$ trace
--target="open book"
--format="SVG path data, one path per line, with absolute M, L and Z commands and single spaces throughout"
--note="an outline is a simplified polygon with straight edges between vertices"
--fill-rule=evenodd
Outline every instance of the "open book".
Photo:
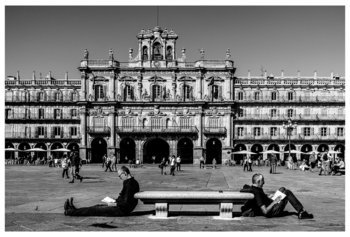
M 278 203 L 280 203 L 280 201 L 284 199 L 286 196 L 286 195 L 278 190 L 277 190 L 273 197 L 272 196 L 272 200 L 274 200 L 279 196 L 281 196 L 281 198 L 279 202 Z
M 101 201 L 108 204 L 111 203 L 116 203 L 116 200 L 107 196 L 108 197 L 106 197 L 103 199 Z

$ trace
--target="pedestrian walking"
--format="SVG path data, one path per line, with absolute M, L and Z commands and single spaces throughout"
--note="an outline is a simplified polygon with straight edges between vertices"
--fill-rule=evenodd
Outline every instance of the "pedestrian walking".
M 315 168 L 316 164 L 316 156 L 314 151 L 309 157 L 309 162 L 310 166 L 309 168 L 310 172 L 313 172 L 313 168 Z
M 176 160 L 174 155 L 168 158 L 170 158 L 170 175 L 173 175 L 174 177 L 175 173 L 174 175 L 175 171 L 175 166 Z
M 110 172 L 112 172 L 111 168 L 111 164 L 112 162 L 110 157 L 108 155 L 106 158 L 106 167 L 105 172 L 107 172 L 108 168 Z
M 113 171 L 117 171 L 117 167 L 116 163 L 117 165 L 117 160 L 115 155 L 114 153 L 111 159 L 111 163 L 112 161 L 111 166 Z
M 166 166 L 166 162 L 165 158 L 163 158 L 159 166 L 159 167 L 161 170 L 161 175 L 164 175 L 162 174 L 166 175 L 166 172 L 163 172 L 167 165 Z
M 270 173 L 275 174 L 276 174 L 277 159 L 278 161 L 276 154 L 271 154 L 270 159 L 271 168 L 270 169 Z
M 176 159 L 176 169 L 177 171 L 181 171 L 181 159 L 179 155 Z
M 102 168 L 104 168 L 106 161 L 107 157 L 106 153 L 102 158 Z
M 72 165 L 71 171 L 72 179 L 69 183 L 74 183 L 75 178 L 76 179 L 80 179 L 80 183 L 81 182 L 83 181 L 83 177 L 79 175 L 80 167 L 82 164 L 80 157 L 75 153 L 72 156 L 72 161 L 71 165 Z
M 252 160 L 250 156 L 248 156 L 248 171 L 251 171 L 252 173 Z
M 213 158 L 212 165 L 213 165 L 213 169 L 216 169 L 216 166 L 217 162 L 215 158 Z
M 319 174 L 320 175 L 322 175 L 322 172 L 324 172 L 324 175 L 328 175 L 329 171 L 329 159 L 328 148 L 325 152 L 321 153 L 320 154 L 322 164 L 321 167 Z
M 155 164 L 156 157 L 154 156 L 152 156 L 153 165 L 154 164 Z
M 66 176 L 67 180 L 68 179 L 70 178 L 68 174 L 68 170 L 70 165 L 70 161 L 67 156 L 68 155 L 64 155 L 62 160 L 61 165 L 63 170 L 62 175 L 62 177 L 63 179 L 65 174 Z
M 200 159 L 200 170 L 202 167 L 202 165 L 204 170 L 205 166 L 204 167 L 205 160 L 203 156 L 201 156 Z
M 243 170 L 245 173 L 246 168 L 248 172 L 248 157 L 246 156 L 244 156 L 243 165 Z

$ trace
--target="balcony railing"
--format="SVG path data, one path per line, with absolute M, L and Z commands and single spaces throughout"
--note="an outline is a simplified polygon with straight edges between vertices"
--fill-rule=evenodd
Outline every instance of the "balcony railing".
M 20 81 L 16 80 L 5 80 L 5 85 L 32 85 L 32 84 L 34 81 L 34 85 L 56 85 L 60 86 L 69 85 L 81 85 L 81 80 L 74 80 L 58 79 L 54 80 L 36 79 L 38 80 L 27 79 L 25 80 L 21 79 Z
M 236 120 L 286 120 L 291 119 L 294 121 L 298 121 L 298 120 L 302 121 L 315 120 L 321 120 L 338 121 L 345 120 L 345 115 L 330 114 L 326 115 L 314 114 L 306 115 L 302 114 L 298 114 L 294 116 L 290 117 L 286 115 L 277 115 L 272 117 L 271 115 L 267 114 L 258 115 L 254 114 L 247 114 L 243 116 L 238 116 L 237 115 Z
M 110 127 L 106 126 L 88 126 L 87 129 L 87 133 L 96 135 L 105 134 L 110 134 Z
M 263 98 L 259 97 L 259 99 L 256 99 L 252 96 L 247 96 L 246 98 L 234 100 L 237 102 L 246 102 L 267 103 L 286 103 L 305 102 L 345 102 L 345 97 L 341 97 L 334 95 L 336 96 L 312 96 L 308 97 L 304 96 L 297 96 L 292 99 L 289 99 L 283 96 L 280 97 L 273 100 L 269 97 L 270 98 Z
M 224 127 L 204 127 L 203 130 L 203 134 L 214 134 L 225 135 L 227 131 L 228 130 Z
M 5 138 L 11 138 L 15 139 L 19 138 L 32 139 L 79 139 L 81 138 L 81 134 L 79 132 L 77 135 L 73 135 L 69 133 L 62 133 L 58 135 L 53 134 L 55 133 L 38 134 L 40 133 L 31 132 L 33 133 L 19 132 L 6 132 L 5 134 Z
M 72 116 L 72 115 L 68 113 L 56 114 L 52 113 L 44 114 L 39 116 L 36 112 L 36 114 L 16 113 L 10 113 L 12 114 L 7 114 L 6 119 L 28 120 L 46 119 L 47 120 L 61 120 L 65 119 L 72 120 L 80 120 L 80 116 Z
M 172 134 L 197 134 L 198 132 L 198 128 L 197 130 L 196 126 L 184 127 L 174 126 L 162 127 L 142 126 L 135 126 L 133 127 L 116 127 L 116 133 L 121 134 L 125 134 L 132 133 L 137 134 L 135 133 L 142 134 L 167 134 L 165 133 Z
M 281 134 L 273 136 L 266 134 L 257 136 L 257 135 L 252 134 L 248 134 L 240 136 L 236 134 L 235 139 L 238 140 L 287 140 L 289 139 L 287 135 L 285 134 Z M 301 134 L 296 134 L 298 135 L 291 135 L 290 139 L 293 140 L 345 140 L 345 136 L 337 136 L 336 134 L 323 136 L 319 135 L 320 134 L 306 136 Z
M 268 85 L 292 85 L 290 84 L 297 85 L 327 85 L 325 84 L 332 85 L 344 85 L 345 83 L 345 79 L 343 78 L 338 79 L 340 80 L 336 80 L 328 78 L 320 78 L 316 79 L 308 77 L 298 78 L 283 78 L 285 79 L 275 77 L 274 79 L 268 79 L 260 77 L 253 77 L 251 78 L 239 78 L 235 80 L 235 84 L 249 85 L 253 84 Z
M 33 95 L 29 96 L 14 96 L 11 98 L 5 97 L 5 102 L 77 102 L 78 100 L 78 98 L 74 98 L 74 99 L 69 96 L 64 96 L 60 98 L 59 99 L 53 96 L 47 96 L 44 98 L 39 98 L 38 96 L 34 96 Z

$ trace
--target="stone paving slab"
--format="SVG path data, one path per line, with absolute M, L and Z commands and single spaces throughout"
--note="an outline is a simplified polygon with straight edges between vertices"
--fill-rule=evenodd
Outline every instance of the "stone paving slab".
M 146 165 L 142 168 L 132 168 L 131 172 L 140 185 L 141 191 L 154 191 L 158 190 L 167 191 L 239 191 L 244 184 L 250 184 L 252 175 L 257 172 L 262 173 L 265 177 L 265 183 L 264 189 L 266 193 L 274 193 L 278 188 L 283 186 L 293 191 L 308 211 L 314 214 L 315 218 L 311 220 L 298 220 L 290 203 L 286 207 L 286 216 L 278 218 L 252 217 L 240 217 L 240 208 L 235 206 L 234 218 L 230 220 L 223 220 L 218 218 L 219 212 L 218 205 L 170 205 L 170 219 L 154 219 L 154 205 L 145 205 L 140 202 L 131 216 L 123 217 L 68 217 L 63 215 L 63 205 L 66 198 L 74 197 L 75 207 L 83 207 L 98 204 L 105 196 L 116 197 L 121 190 L 122 182 L 115 172 L 104 172 L 100 165 L 84 165 L 80 173 L 86 178 L 81 184 L 78 180 L 73 184 L 69 184 L 67 179 L 61 179 L 62 170 L 45 166 L 5 166 L 5 231 L 169 231 L 345 231 L 345 176 L 318 176 L 317 172 L 308 172 L 294 171 L 279 167 L 277 169 L 278 174 L 269 174 L 269 167 L 253 167 L 254 172 L 243 172 L 242 166 L 230 167 L 221 166 L 217 169 L 204 169 L 190 165 L 182 165 L 182 172 L 176 172 L 176 176 L 161 175 L 157 165 Z

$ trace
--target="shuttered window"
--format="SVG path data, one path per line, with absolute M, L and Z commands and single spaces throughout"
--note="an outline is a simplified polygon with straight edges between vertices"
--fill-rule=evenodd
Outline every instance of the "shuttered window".
M 243 136 L 244 134 L 244 128 L 242 127 L 238 127 L 237 131 L 238 135 L 237 133 L 238 136 Z
M 238 100 L 243 100 L 243 92 L 238 92 Z
M 212 128 L 216 128 L 220 127 L 219 120 L 219 118 L 209 118 L 209 127 Z
M 100 99 L 104 99 L 105 95 L 104 94 L 104 89 L 102 85 L 95 85 L 95 97 L 97 100 Z
M 288 99 L 289 101 L 293 100 L 293 96 L 294 92 L 288 92 L 287 97 L 288 95 Z
M 270 136 L 277 136 L 277 127 L 271 127 L 270 130 Z
M 157 85 L 153 85 L 153 98 L 160 98 L 161 96 L 161 86 Z
M 337 136 L 344 136 L 344 128 L 340 127 L 338 127 L 337 130 Z
M 133 118 L 125 117 L 127 118 L 123 118 L 122 121 L 122 127 L 125 128 L 132 128 L 134 125 L 134 120 Z
M 260 136 L 261 134 L 261 128 L 259 127 L 254 127 L 253 133 L 254 131 L 254 136 Z
M 303 131 L 304 136 L 311 136 L 311 128 L 309 127 L 305 127 L 304 126 Z
M 272 92 L 271 95 L 271 100 L 277 100 L 277 93 L 276 92 Z

